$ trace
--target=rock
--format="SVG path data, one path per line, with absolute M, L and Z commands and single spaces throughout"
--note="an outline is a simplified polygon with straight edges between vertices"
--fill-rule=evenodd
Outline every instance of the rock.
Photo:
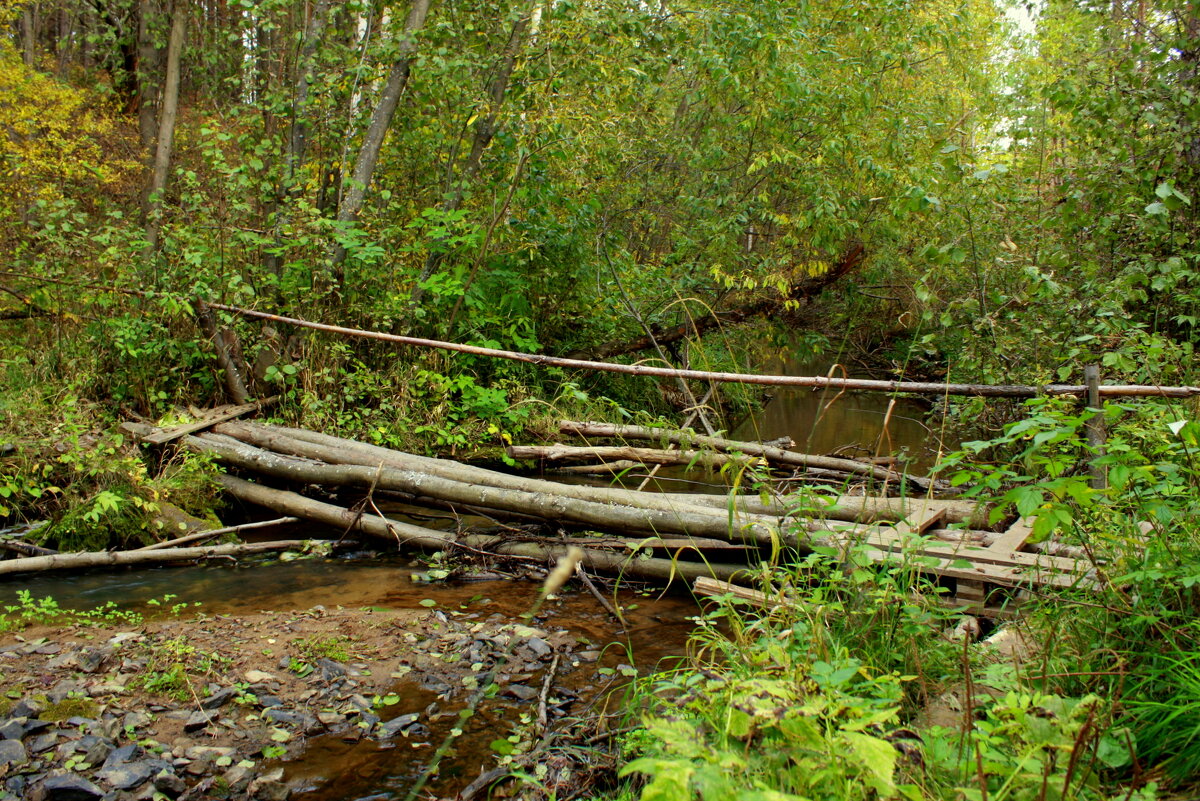
M 263 775 L 251 782 L 247 789 L 247 796 L 254 801 L 286 801 L 290 794 L 290 788 L 282 782 L 283 768 L 278 768 Z
M 600 658 L 601 652 L 593 650 L 589 650 L 587 651 L 581 651 L 574 654 L 575 658 L 582 662 L 595 662 Z
M 272 695 L 257 695 L 259 706 L 265 709 L 280 706 L 284 703 L 279 697 Z
M 127 730 L 132 728 L 134 730 L 147 727 L 153 722 L 153 718 L 149 714 L 139 711 L 126 713 L 121 727 Z
M 164 769 L 157 774 L 153 779 L 153 785 L 155 789 L 170 798 L 175 798 L 184 793 L 187 788 L 186 782 L 181 778 L 168 770 Z
M 184 731 L 189 733 L 200 730 L 205 728 L 213 722 L 213 717 L 203 711 L 196 711 L 189 715 L 188 719 L 184 722 Z
M 220 708 L 230 701 L 238 694 L 238 689 L 231 687 L 226 687 L 218 690 L 207 698 L 203 699 L 200 705 L 202 709 L 208 710 L 212 710 Z
M 106 762 L 113 750 L 113 743 L 103 738 L 93 736 L 88 744 L 84 745 L 83 741 L 90 738 L 83 738 L 80 743 L 86 750 L 84 761 L 92 765 L 99 765 Z
M 245 672 L 244 677 L 248 683 L 253 684 L 276 681 L 276 677 L 272 674 L 258 670 L 249 670 Z
M 11 708 L 10 713 L 12 717 L 36 718 L 45 710 L 46 705 L 40 701 L 34 698 L 24 698 L 19 701 Z
M 142 639 L 143 635 L 136 632 L 121 632 L 116 634 L 108 640 L 108 645 L 114 647 L 119 646 L 125 642 L 129 641 Z
M 48 701 L 52 704 L 61 704 L 70 694 L 75 693 L 86 695 L 85 689 L 81 683 L 68 679 L 64 679 L 56 684 L 47 694 Z
M 349 670 L 346 666 L 336 662 L 327 658 L 319 658 L 316 663 L 316 667 L 320 670 L 322 679 L 329 681 L 348 675 Z
M 386 739 L 393 738 L 416 723 L 419 718 L 418 714 L 413 713 L 400 716 L 379 724 L 378 729 L 379 737 Z
M 77 662 L 80 669 L 86 673 L 93 673 L 97 671 L 102 663 L 109 653 L 107 649 L 95 649 L 85 647 L 77 656 Z
M 104 796 L 104 792 L 97 786 L 81 776 L 73 774 L 64 774 L 47 778 L 42 784 L 43 798 L 47 801 L 93 801 Z
M 333 712 L 327 712 L 323 711 L 317 713 L 317 718 L 319 722 L 325 726 L 330 727 L 343 723 L 346 719 L 344 715 Z
M 128 790 L 139 786 L 147 781 L 161 769 L 161 764 L 151 760 L 144 760 L 140 761 L 124 763 L 108 767 L 106 762 L 106 767 L 96 773 L 96 777 L 118 790 Z
M 539 658 L 545 657 L 551 654 L 553 650 L 547 642 L 539 637 L 531 637 L 526 641 L 525 646 Z
M 16 739 L 8 739 L 4 740 L 0 740 L 0 766 L 23 765 L 29 761 L 28 753 L 23 743 Z
M 31 741 L 29 745 L 29 750 L 33 753 L 41 753 L 54 747 L 57 743 L 58 734 L 54 733 L 50 733 L 41 735 Z
M 231 793 L 238 794 L 245 790 L 251 782 L 256 777 L 255 772 L 252 768 L 236 765 L 225 772 L 221 779 L 228 788 Z
M 0 726 L 0 739 L 9 740 L 19 740 L 23 738 L 26 732 L 27 719 L 23 717 L 14 717 L 4 721 Z
M 538 690 L 522 684 L 511 684 L 503 690 L 504 694 L 517 698 L 524 701 L 532 700 L 538 696 Z
M 236 754 L 236 749 L 228 747 L 212 746 L 193 746 L 186 749 L 184 755 L 187 759 L 194 760 L 201 760 L 205 759 L 214 760 L 221 757 L 227 756 L 233 758 Z

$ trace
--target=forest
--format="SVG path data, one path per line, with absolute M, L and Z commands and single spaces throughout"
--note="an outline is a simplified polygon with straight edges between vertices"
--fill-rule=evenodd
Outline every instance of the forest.
M 672 370 L 765 375 L 802 366 L 816 376 L 1031 388 L 1032 398 L 937 392 L 922 394 L 923 457 L 881 444 L 859 462 L 824 452 L 802 463 L 760 444 L 696 446 L 711 479 L 761 500 L 753 575 L 702 608 L 677 665 L 633 680 L 608 731 L 584 714 L 553 737 L 546 729 L 547 677 L 539 727 L 492 732 L 495 797 L 690 799 L 1186 799 L 1200 789 L 1200 446 L 1194 350 L 1200 318 L 1200 7 L 1184 0 L 754 0 L 0 0 L 0 538 L 22 557 L 144 549 L 165 542 L 164 519 L 217 531 L 263 497 L 242 479 L 266 462 L 227 440 L 294 436 L 288 458 L 316 460 L 311 448 L 380 448 L 292 478 L 291 489 L 338 481 L 417 496 L 381 449 L 518 471 L 549 466 L 548 448 L 577 420 L 726 437 L 786 389 L 749 382 L 714 383 Z M 937 518 L 953 533 L 1029 528 L 1028 551 L 1087 563 L 1087 585 L 1025 588 L 1020 607 L 970 633 L 918 548 L 894 563 L 807 542 L 764 518 L 814 505 L 811 487 L 786 499 L 770 472 L 814 467 L 843 499 L 869 476 L 905 475 L 896 492 L 977 503 L 986 520 Z M 150 449 L 138 437 L 202 419 L 207 410 L 250 404 L 269 425 L 233 422 Z M 1098 366 L 1102 385 L 1140 385 L 1144 393 L 1080 398 L 1037 388 L 1080 384 Z M 1021 655 L 1003 659 L 976 637 L 996 629 L 1021 631 Z M 363 519 L 363 503 L 323 514 L 335 540 Z M 27 597 L 0 619 L 5 631 L 41 621 Z M 665 368 L 655 375 L 577 369 L 578 361 Z M 492 555 L 547 561 L 552 551 L 505 546 Z M 670 539 L 699 531 L 628 524 L 628 531 Z M 210 786 L 184 797 L 269 798 Z M 435 574 L 455 547 L 433 536 Z M 620 496 L 646 517 L 661 504 Z M 180 676 L 211 674 L 178 656 Z M 49 782 L 31 761 L 28 787 Z

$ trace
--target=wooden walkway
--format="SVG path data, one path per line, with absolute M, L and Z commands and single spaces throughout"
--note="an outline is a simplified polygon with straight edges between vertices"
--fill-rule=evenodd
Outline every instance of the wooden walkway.
M 1032 536 L 1032 520 L 1019 519 L 987 545 L 974 544 L 965 539 L 961 544 L 931 540 L 922 536 L 943 522 L 945 511 L 932 501 L 926 503 L 910 501 L 917 508 L 900 522 L 866 527 L 848 523 L 846 536 L 836 538 L 842 546 L 866 546 L 864 554 L 877 563 L 908 558 L 921 572 L 952 580 L 952 593 L 946 597 L 955 604 L 993 616 L 1007 616 L 1023 596 L 1040 588 L 1092 587 L 1095 583 L 1095 565 L 1087 560 L 1026 551 L 1028 539 Z M 837 534 L 839 524 L 829 526 Z

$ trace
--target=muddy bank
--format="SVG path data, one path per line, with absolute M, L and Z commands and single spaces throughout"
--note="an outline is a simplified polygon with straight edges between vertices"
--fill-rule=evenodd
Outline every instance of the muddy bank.
M 622 595 L 631 630 L 618 634 L 593 598 L 569 592 L 549 603 L 537 619 L 520 619 L 539 589 L 535 582 L 473 582 L 454 585 L 414 585 L 407 574 L 397 590 L 408 608 L 356 604 L 384 600 L 389 593 L 361 590 L 352 596 L 355 608 L 322 604 L 300 611 L 262 611 L 192 617 L 192 607 L 153 621 L 106 621 L 35 627 L 0 635 L 0 768 L 7 797 L 42 799 L 208 799 L 308 799 L 401 798 L 430 764 L 431 756 L 451 729 L 463 731 L 450 758 L 443 762 L 427 788 L 439 796 L 452 795 L 496 763 L 504 751 L 522 748 L 518 731 L 582 712 L 608 688 L 654 666 L 665 654 L 680 653 L 695 607 L 685 599 L 658 600 Z M 469 698 L 489 682 L 497 688 L 472 719 L 459 717 Z M 515 746 L 496 745 L 511 735 Z

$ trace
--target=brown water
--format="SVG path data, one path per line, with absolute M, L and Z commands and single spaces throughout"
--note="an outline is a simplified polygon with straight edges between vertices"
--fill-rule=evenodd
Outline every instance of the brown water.
M 63 608 L 90 609 L 111 601 L 121 608 L 149 611 L 145 602 L 174 595 L 173 602 L 201 603 L 206 613 L 236 615 L 266 610 L 304 610 L 316 605 L 423 610 L 431 598 L 439 609 L 469 609 L 550 630 L 566 629 L 582 649 L 603 651 L 599 662 L 574 665 L 565 657 L 554 682 L 556 694 L 564 689 L 580 696 L 570 711 L 575 712 L 607 688 L 597 684 L 595 668 L 633 665 L 642 675 L 683 652 L 698 607 L 689 596 L 641 595 L 625 589 L 618 594 L 629 628 L 619 631 L 591 595 L 568 591 L 546 603 L 536 621 L 520 620 L 540 591 L 536 582 L 505 580 L 426 583 L 412 580 L 425 566 L 400 556 L 362 558 L 308 559 L 285 563 L 267 560 L 229 565 L 145 569 L 60 576 L 39 576 L 0 584 L 0 604 L 15 602 L 17 590 L 26 589 L 36 598 L 53 597 Z M 295 790 L 293 798 L 311 801 L 403 798 L 457 718 L 465 700 L 460 696 L 438 702 L 446 714 L 441 717 L 421 715 L 431 732 L 426 738 L 396 738 L 393 745 L 366 740 L 351 744 L 333 735 L 314 738 L 300 757 L 285 764 L 285 779 Z M 506 736 L 531 705 L 504 698 L 485 702 L 428 788 L 440 795 L 452 794 L 496 763 L 489 743 Z M 402 680 L 392 690 L 402 697 L 392 712 L 381 710 L 383 718 L 424 709 L 437 699 L 436 692 Z M 541 687 L 541 674 L 528 679 L 529 686 Z
M 911 461 L 914 468 L 922 472 L 934 463 L 936 437 L 925 422 L 928 406 L 919 400 L 907 398 L 892 399 L 881 393 L 843 392 L 782 387 L 775 389 L 774 397 L 759 411 L 734 428 L 730 438 L 741 440 L 769 440 L 787 436 L 795 440 L 795 450 L 815 454 L 838 454 L 850 457 L 898 455 Z M 785 359 L 772 367 L 770 372 L 781 375 L 820 376 L 829 374 L 829 365 Z M 842 377 L 843 373 L 835 370 L 832 375 Z

